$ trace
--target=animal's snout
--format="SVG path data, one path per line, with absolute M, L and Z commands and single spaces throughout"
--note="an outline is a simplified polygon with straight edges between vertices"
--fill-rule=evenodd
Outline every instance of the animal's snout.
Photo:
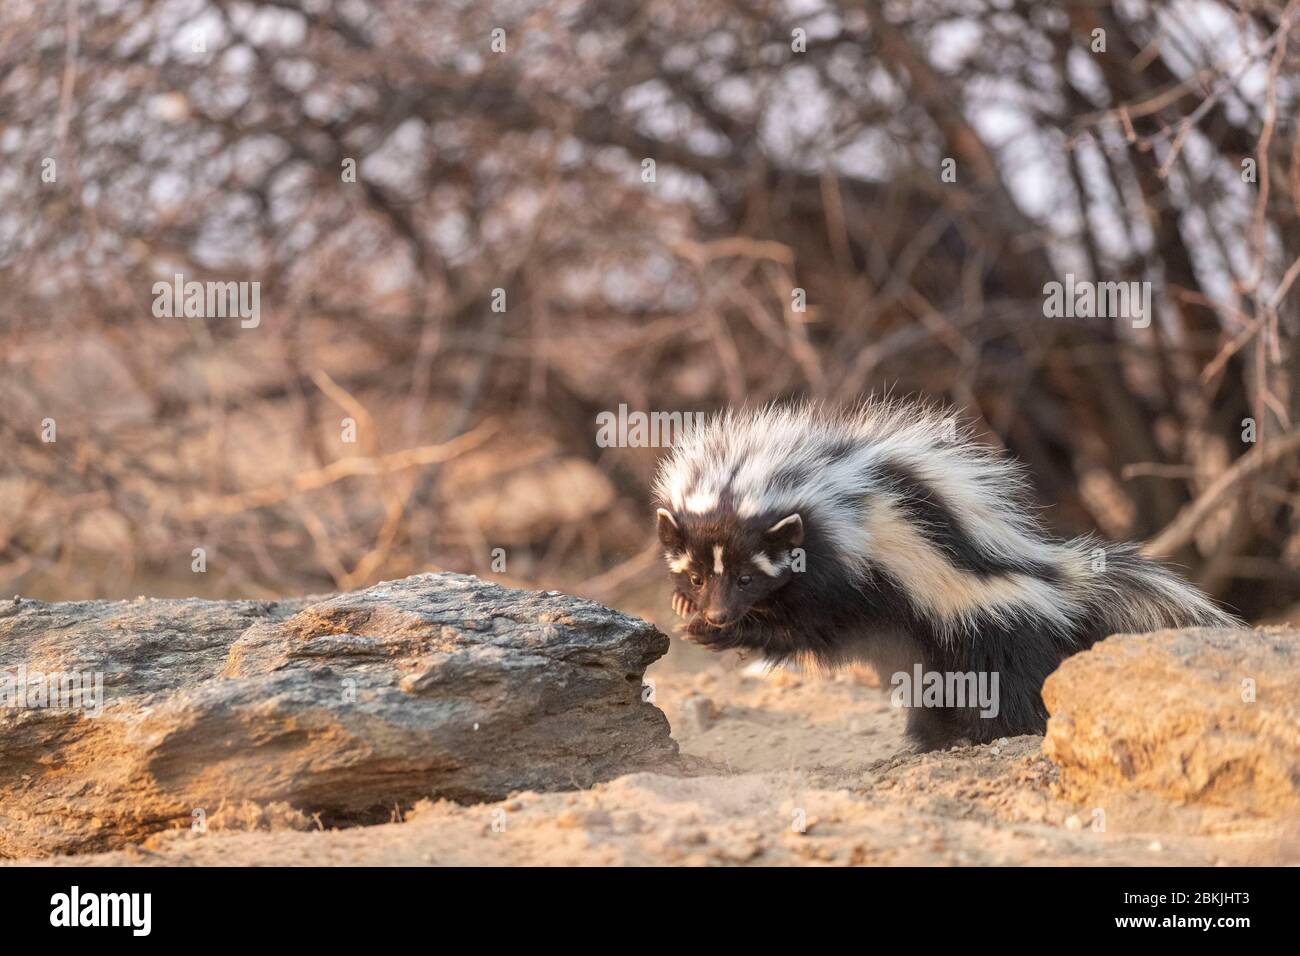
M 727 610 L 717 609 L 719 610 L 712 609 L 705 611 L 704 616 L 707 622 L 716 627 L 722 627 L 728 624 L 732 619 L 731 615 Z

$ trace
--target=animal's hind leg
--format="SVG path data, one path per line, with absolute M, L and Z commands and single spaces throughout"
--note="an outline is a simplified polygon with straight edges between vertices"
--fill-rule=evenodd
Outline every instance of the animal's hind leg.
M 971 711 L 964 708 L 936 708 L 914 707 L 909 709 L 906 732 L 920 752 L 944 749 L 973 742 L 976 737 L 972 724 Z

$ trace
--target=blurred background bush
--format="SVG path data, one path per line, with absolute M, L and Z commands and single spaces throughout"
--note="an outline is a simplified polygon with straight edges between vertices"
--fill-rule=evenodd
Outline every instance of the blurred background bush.
M 0 437 L 0 588 L 46 599 L 160 594 L 263 597 L 342 588 L 442 567 L 625 602 L 660 581 L 646 494 L 658 449 L 598 447 L 595 416 L 612 410 L 693 411 L 800 396 L 845 403 L 882 389 L 951 401 L 1030 468 L 1045 519 L 1058 531 L 1146 539 L 1167 527 L 1243 457 L 1293 437 L 1300 406 L 1295 281 L 1300 268 L 1300 11 L 1285 2 L 837 2 L 247 0 L 6 0 L 0 12 Z M 1256 459 L 1219 507 L 1164 540 L 1166 554 L 1209 590 L 1257 619 L 1300 602 L 1300 491 L 1294 459 Z M 1064 279 L 1151 282 L 1155 321 L 1045 317 L 1044 286 Z M 260 283 L 261 320 L 155 317 L 153 285 L 179 273 L 188 280 Z

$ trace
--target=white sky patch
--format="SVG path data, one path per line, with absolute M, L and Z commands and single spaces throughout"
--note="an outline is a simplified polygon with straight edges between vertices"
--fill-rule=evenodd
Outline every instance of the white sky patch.
M 1102 70 L 1094 58 L 1082 48 L 1072 46 L 1066 53 L 1066 73 L 1070 83 L 1091 99 L 1094 105 L 1106 103 L 1109 93 Z
M 839 11 L 829 6 L 822 0 L 785 0 L 785 20 L 790 23 L 791 29 L 798 27 L 805 30 L 809 39 L 827 38 L 836 35 L 840 30 L 843 21 Z
M 723 79 L 712 92 L 715 102 L 724 109 L 737 115 L 751 116 L 758 104 L 758 99 L 752 82 L 742 77 L 734 76 Z
M 1041 136 L 1032 120 L 1022 109 L 1009 103 L 1001 104 L 985 103 L 972 112 L 972 122 L 983 139 L 998 153 L 1004 171 L 1004 179 L 1023 212 L 1034 218 L 1048 218 L 1071 204 L 1061 202 L 1061 187 L 1060 150 Z M 959 163 L 958 176 L 960 182 L 961 172 Z
M 839 152 L 836 161 L 836 168 L 845 175 L 870 181 L 881 182 L 888 181 L 897 161 L 901 156 L 892 137 L 882 130 L 875 128 L 867 128 L 847 147 Z
M 979 25 L 969 19 L 956 19 L 936 25 L 929 33 L 930 45 L 928 52 L 931 62 L 939 69 L 945 72 L 957 72 L 965 65 L 966 61 L 976 53 L 983 38 L 983 31 Z
M 799 159 L 808 159 L 809 148 L 814 146 L 824 150 L 824 137 L 827 119 L 836 105 L 813 68 L 799 64 L 783 73 L 772 91 L 768 108 L 759 124 L 760 137 L 764 147 L 796 164 Z

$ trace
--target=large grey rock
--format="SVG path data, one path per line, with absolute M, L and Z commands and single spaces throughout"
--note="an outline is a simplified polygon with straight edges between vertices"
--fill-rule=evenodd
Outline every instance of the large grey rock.
M 375 821 L 423 797 L 445 797 L 464 802 L 498 799 L 512 791 L 578 788 L 635 770 L 657 767 L 677 754 L 664 714 L 642 699 L 642 672 L 669 647 L 667 638 L 648 623 L 561 593 L 510 590 L 461 574 L 426 574 L 332 597 L 282 602 L 167 600 L 46 604 L 29 600 L 0 605 L 0 678 L 43 673 L 100 673 L 105 684 L 102 716 L 86 716 L 94 707 L 6 707 L 0 688 L 0 857 L 123 847 L 161 829 L 192 825 L 226 804 L 284 802 L 328 825 Z

